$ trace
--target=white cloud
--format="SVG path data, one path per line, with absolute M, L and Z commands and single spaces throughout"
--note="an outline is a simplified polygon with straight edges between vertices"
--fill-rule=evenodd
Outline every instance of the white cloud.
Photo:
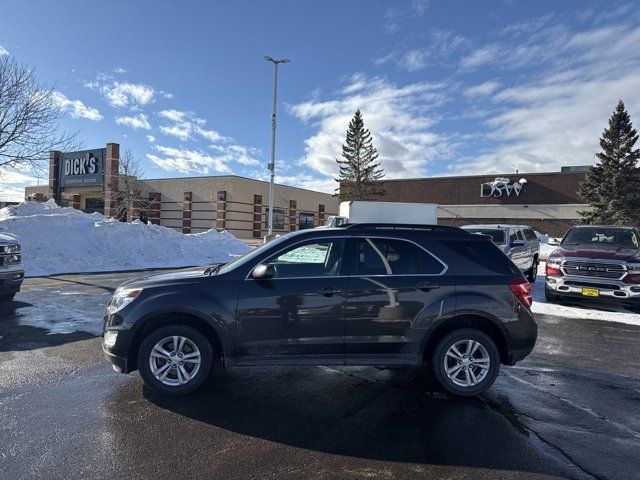
M 581 165 L 595 163 L 594 155 L 599 149 L 598 140 L 619 97 L 623 99 L 632 119 L 637 124 L 640 119 L 640 98 L 637 93 L 640 82 L 640 49 L 633 48 L 640 40 L 640 27 L 617 25 L 613 27 L 601 27 L 568 34 L 562 37 L 562 46 L 554 50 L 556 39 L 544 37 L 538 44 L 529 46 L 540 51 L 550 51 L 546 68 L 538 70 L 537 77 L 528 76 L 526 82 L 502 89 L 492 89 L 492 100 L 498 112 L 486 121 L 486 138 L 498 144 L 470 158 L 464 158 L 450 169 L 457 173 L 496 173 L 517 170 L 524 172 L 558 170 L 561 165 Z M 524 47 L 520 44 L 514 43 L 505 50 L 506 58 L 511 58 Z
M 0 44 L 0 57 L 7 55 L 9 55 L 9 52 L 7 48 Z
M 404 54 L 402 58 L 400 59 L 399 64 L 407 70 L 410 71 L 415 71 L 420 70 L 427 65 L 426 60 L 427 52 L 423 50 L 413 50 Z
M 115 67 L 113 71 L 117 74 L 122 74 L 127 73 L 127 70 L 122 67 L 118 66 L 119 67 Z
M 430 2 L 430 0 L 411 0 L 408 2 L 404 2 L 393 7 L 387 8 L 384 13 L 384 28 L 387 33 L 394 33 L 399 31 L 401 27 L 401 24 L 413 18 L 421 18 L 427 10 Z
M 160 131 L 165 134 L 176 137 L 183 141 L 193 139 L 197 136 L 201 137 L 211 142 L 223 142 L 231 140 L 221 135 L 216 130 L 209 130 L 205 128 L 206 124 L 206 120 L 198 117 L 192 112 L 181 111 L 173 109 L 159 111 L 160 117 L 173 123 L 169 125 L 164 125 L 160 127 Z
M 154 88 L 148 85 L 137 83 L 110 81 L 111 76 L 103 74 L 98 74 L 98 80 L 84 83 L 85 87 L 95 90 L 100 92 L 108 103 L 114 107 L 129 107 L 134 109 L 148 104 L 154 100 L 155 92 Z
M 141 129 L 150 130 L 151 126 L 148 120 L 148 117 L 144 114 L 140 113 L 140 114 L 133 116 L 120 116 L 116 118 L 116 123 L 122 125 L 130 127 L 134 129 Z
M 38 178 L 18 172 L 14 170 L 0 168 L 0 201 L 23 201 L 25 192 L 24 189 L 27 186 L 32 186 L 37 184 Z M 46 184 L 46 180 L 41 179 L 40 184 L 42 185 Z
M 147 135 L 146 137 L 148 141 L 148 142 L 153 143 L 156 141 L 156 137 L 155 137 L 152 135 Z
M 468 97 L 477 97 L 488 96 L 492 94 L 500 87 L 500 83 L 493 81 L 487 81 L 487 82 L 469 87 L 464 90 L 464 95 Z
M 53 101 L 64 111 L 68 112 L 72 118 L 81 118 L 94 121 L 100 121 L 103 117 L 97 109 L 86 106 L 81 100 L 71 100 L 62 93 L 58 91 L 51 92 Z
M 499 45 L 495 44 L 489 44 L 477 49 L 470 54 L 462 58 L 460 62 L 461 69 L 472 70 L 482 66 L 491 64 L 502 55 L 503 51 Z
M 336 176 L 338 171 L 336 160 L 340 155 L 348 124 L 357 108 L 362 111 L 366 127 L 370 130 L 387 178 L 412 177 L 424 175 L 429 162 L 436 157 L 445 158 L 451 154 L 446 139 L 434 132 L 431 127 L 439 120 L 435 110 L 444 98 L 444 85 L 425 82 L 399 86 L 380 78 L 369 78 L 356 74 L 334 100 L 323 101 L 314 100 L 289 106 L 290 113 L 305 122 L 313 122 L 318 132 L 305 140 L 305 154 L 302 162 L 315 171 L 325 181 Z
M 147 154 L 146 157 L 159 167 L 168 171 L 176 171 L 187 174 L 197 173 L 202 174 L 208 174 L 212 171 L 216 173 L 231 173 L 231 169 L 224 163 L 223 159 L 206 154 L 204 152 L 182 148 L 174 148 L 157 145 L 153 148 L 162 155 Z

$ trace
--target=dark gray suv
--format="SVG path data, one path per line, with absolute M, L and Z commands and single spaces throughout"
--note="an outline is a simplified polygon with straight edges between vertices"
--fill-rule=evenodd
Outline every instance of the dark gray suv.
M 466 396 L 479 394 L 491 386 L 502 363 L 512 365 L 531 353 L 538 331 L 531 312 L 531 287 L 517 267 L 486 237 L 473 235 L 455 227 L 353 224 L 341 227 L 306 230 L 285 235 L 229 263 L 136 279 L 120 286 L 109 303 L 104 321 L 103 350 L 116 371 L 127 373 L 137 369 L 148 386 L 159 393 L 173 395 L 190 393 L 205 382 L 215 361 L 222 361 L 226 367 L 265 365 L 345 365 L 416 366 L 426 363 L 442 386 L 451 393 Z

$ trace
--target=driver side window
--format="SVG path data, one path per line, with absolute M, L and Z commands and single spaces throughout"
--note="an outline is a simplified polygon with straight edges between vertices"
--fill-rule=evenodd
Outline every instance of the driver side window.
M 273 266 L 275 273 L 274 278 L 296 278 L 326 276 L 332 276 L 339 275 L 342 264 L 344 245 L 344 239 L 334 239 L 323 241 L 314 241 L 294 246 L 266 262 L 267 265 Z

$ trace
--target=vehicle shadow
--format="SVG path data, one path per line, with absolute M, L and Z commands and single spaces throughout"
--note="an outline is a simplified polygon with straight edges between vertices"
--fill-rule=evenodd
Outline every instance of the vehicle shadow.
M 21 324 L 20 319 L 31 313 L 35 309 L 34 304 L 19 300 L 14 300 L 0 304 L 0 352 L 21 351 L 61 345 L 72 342 L 93 338 L 97 335 L 80 331 L 60 333 L 51 333 L 50 329 L 44 327 L 46 320 L 41 321 L 42 327 Z M 40 316 L 50 318 L 49 314 L 40 314 Z
M 232 370 L 228 373 L 217 372 L 207 385 L 190 397 L 161 397 L 145 387 L 143 396 L 161 408 L 220 429 L 317 452 L 382 461 L 470 467 L 554 474 L 547 462 L 535 458 L 525 435 L 510 426 L 507 419 L 489 407 L 482 398 L 460 399 L 446 395 L 421 371 L 402 369 L 387 370 L 371 368 L 322 367 L 298 368 L 249 368 Z

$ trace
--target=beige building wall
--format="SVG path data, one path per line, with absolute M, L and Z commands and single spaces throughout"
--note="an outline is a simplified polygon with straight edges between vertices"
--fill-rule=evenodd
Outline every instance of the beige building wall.
M 210 229 L 227 230 L 240 238 L 262 238 L 266 233 L 269 184 L 258 180 L 235 176 L 218 176 L 143 180 L 142 185 L 144 199 L 153 194 L 160 194 L 160 225 L 195 233 L 203 232 Z M 274 228 L 275 233 L 284 233 L 298 229 L 300 212 L 314 216 L 314 226 L 322 225 L 327 216 L 338 214 L 338 199 L 331 195 L 299 188 L 275 184 L 274 189 L 274 212 L 281 210 L 284 214 L 284 225 L 280 228 Z M 220 201 L 221 193 L 224 197 L 224 201 Z

